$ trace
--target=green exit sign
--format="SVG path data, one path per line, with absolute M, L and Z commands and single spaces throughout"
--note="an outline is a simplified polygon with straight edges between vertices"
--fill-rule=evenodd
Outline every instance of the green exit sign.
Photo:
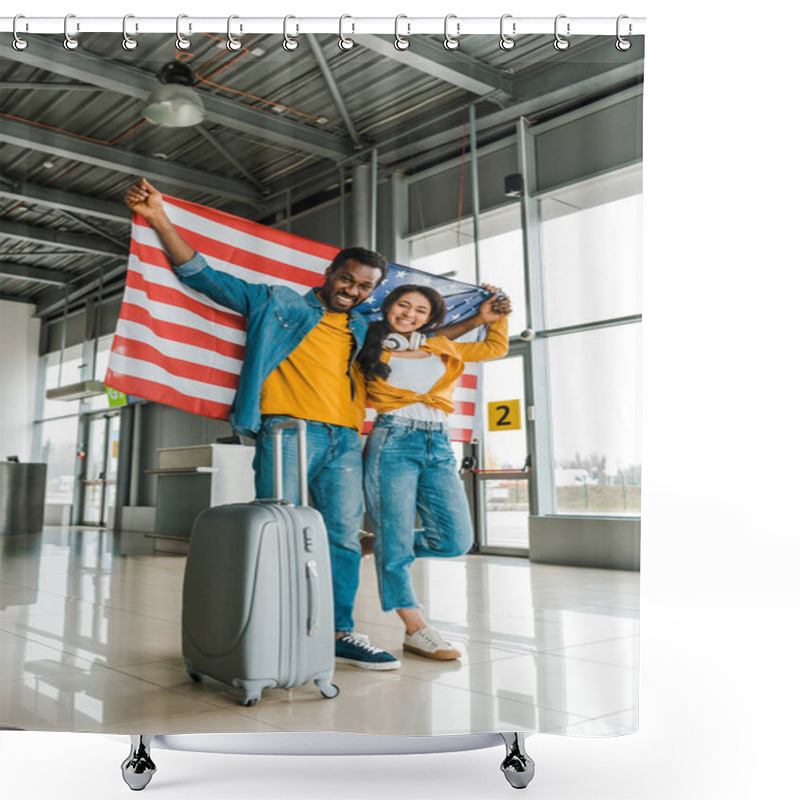
M 127 405 L 127 395 L 117 390 L 110 387 L 106 387 L 106 391 L 108 398 L 109 406 L 111 407 Z

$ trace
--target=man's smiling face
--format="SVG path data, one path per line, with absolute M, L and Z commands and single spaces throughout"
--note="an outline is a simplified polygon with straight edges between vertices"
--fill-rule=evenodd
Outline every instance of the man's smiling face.
M 334 271 L 330 266 L 325 273 L 325 282 L 320 294 L 328 308 L 336 312 L 348 312 L 367 299 L 381 280 L 381 269 L 363 264 L 351 258 L 346 260 Z

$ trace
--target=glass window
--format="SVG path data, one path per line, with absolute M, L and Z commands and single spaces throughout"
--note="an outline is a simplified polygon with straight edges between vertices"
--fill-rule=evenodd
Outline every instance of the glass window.
M 45 368 L 45 390 L 77 383 L 83 380 L 83 372 L 84 366 L 80 345 L 65 350 L 62 363 L 60 351 L 50 353 L 44 356 Z M 45 396 L 42 417 L 46 419 L 79 413 L 79 401 L 48 400 Z
M 641 313 L 641 260 L 642 198 L 639 187 L 637 193 L 622 197 L 617 196 L 625 187 L 612 177 L 555 193 L 542 200 L 542 243 L 546 328 L 551 329 Z
M 103 383 L 108 364 L 113 336 L 109 336 L 98 339 L 98 347 L 95 368 L 95 379 Z M 97 396 L 87 398 L 88 409 L 92 411 L 107 409 L 109 406 L 108 396 L 104 394 Z
M 528 452 L 527 437 L 524 425 L 524 411 L 526 404 L 524 381 L 523 360 L 521 356 L 508 356 L 502 359 L 487 362 L 481 365 L 482 372 L 480 383 L 482 404 L 481 415 L 483 419 L 482 441 L 483 459 L 482 469 L 503 470 L 520 470 L 524 468 Z M 487 410 L 488 404 L 515 400 L 519 402 L 521 417 L 519 428 L 490 430 Z
M 474 232 L 474 227 L 471 219 L 461 221 L 415 237 L 410 240 L 410 266 L 416 269 L 470 283 L 475 283 Z
M 500 286 L 511 299 L 513 310 L 509 320 L 509 336 L 516 336 L 526 328 L 526 300 L 524 256 L 520 205 L 516 202 L 500 209 L 482 214 L 480 221 L 480 239 L 479 244 L 481 275 L 483 281 Z
M 60 419 L 41 422 L 41 461 L 47 463 L 46 503 L 72 504 L 75 478 L 78 425 L 78 416 L 73 416 Z
M 526 396 L 524 389 L 524 365 L 522 356 L 512 355 L 499 360 L 484 363 L 481 388 L 483 426 L 482 437 L 483 462 L 481 468 L 485 470 L 523 470 L 529 451 L 525 421 Z M 505 547 L 528 548 L 529 480 L 527 476 L 514 476 L 492 477 L 490 472 L 479 475 L 480 490 L 483 494 L 485 512 L 485 544 L 491 547 Z M 496 410 L 491 416 L 488 411 L 488 403 L 504 403 L 509 401 L 519 403 L 519 417 L 509 429 L 490 425 L 507 415 L 497 416 Z
M 639 514 L 641 483 L 641 324 L 628 324 L 554 337 L 547 340 L 551 399 L 552 443 L 556 512 L 570 514 Z

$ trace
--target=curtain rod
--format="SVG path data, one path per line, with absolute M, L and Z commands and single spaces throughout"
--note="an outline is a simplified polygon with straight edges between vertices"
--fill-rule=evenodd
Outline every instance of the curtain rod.
M 351 35 L 374 34 L 409 36 L 420 34 L 448 35 L 452 37 L 479 34 L 494 34 L 515 37 L 534 34 L 554 34 L 556 27 L 560 36 L 592 35 L 631 36 L 645 34 L 645 18 L 622 15 L 618 17 L 572 17 L 565 15 L 554 17 L 516 17 L 507 14 L 502 17 L 423 17 L 402 15 L 398 17 L 365 17 L 345 15 L 341 17 L 254 17 L 250 16 L 214 17 L 183 15 L 179 17 L 139 17 L 132 15 L 113 17 L 92 17 L 69 14 L 65 17 L 42 17 L 19 15 L 15 17 L 0 17 L 0 32 L 23 34 L 65 34 L 76 36 L 84 33 L 125 32 L 130 36 L 153 33 L 190 35 L 194 33 L 233 33 L 237 37 L 248 34 L 288 34 L 292 36 L 310 33 Z

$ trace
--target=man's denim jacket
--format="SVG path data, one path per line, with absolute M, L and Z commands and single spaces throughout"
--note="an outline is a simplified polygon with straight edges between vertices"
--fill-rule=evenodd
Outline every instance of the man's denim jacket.
M 316 288 L 302 295 L 287 287 L 250 283 L 210 267 L 204 257 L 198 253 L 189 261 L 174 267 L 174 271 L 183 283 L 207 296 L 216 302 L 245 316 L 247 324 L 245 353 L 237 390 L 229 415 L 230 423 L 238 433 L 255 438 L 261 424 L 260 397 L 263 383 L 270 374 L 299 344 L 323 317 L 327 307 L 316 297 Z M 348 324 L 354 341 L 346 374 L 350 375 L 354 359 L 364 340 L 369 321 L 359 313 L 350 311 Z

